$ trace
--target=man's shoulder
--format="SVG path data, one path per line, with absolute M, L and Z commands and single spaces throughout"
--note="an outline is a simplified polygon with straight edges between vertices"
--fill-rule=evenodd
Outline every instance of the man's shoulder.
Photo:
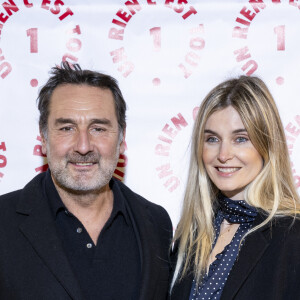
M 164 208 L 163 207 L 148 200 L 139 194 L 138 194 L 130 189 L 129 187 L 120 181 L 116 179 L 114 179 L 114 182 L 117 184 L 121 191 L 128 201 L 137 201 L 138 204 L 146 207 L 150 207 L 151 208 L 160 210 Z
M 21 192 L 22 194 L 22 189 L 19 189 L 5 194 L 0 196 L 0 206 L 7 205 L 7 204 L 11 204 L 17 200 L 20 196 Z
M 145 210 L 157 218 L 162 218 L 168 221 L 169 223 L 170 219 L 170 218 L 166 210 L 160 205 L 154 203 L 146 199 L 142 196 L 138 194 L 133 191 L 126 185 L 120 181 L 116 179 L 113 179 L 114 181 L 118 186 L 125 197 L 132 210 L 133 210 L 137 207 L 140 209 Z
M 21 189 L 10 192 L 3 195 L 0 195 L 0 206 L 1 208 L 6 207 L 15 206 L 18 201 L 22 198 L 28 196 L 32 196 L 35 194 L 39 194 L 41 193 L 42 185 L 42 181 L 45 175 L 46 174 L 42 173 L 36 176 L 30 181 Z

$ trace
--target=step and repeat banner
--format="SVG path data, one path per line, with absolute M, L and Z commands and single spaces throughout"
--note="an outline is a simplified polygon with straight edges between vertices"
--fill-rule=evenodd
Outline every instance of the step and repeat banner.
M 208 91 L 223 80 L 242 74 L 259 76 L 265 81 L 273 94 L 279 108 L 287 137 L 296 185 L 300 187 L 300 136 L 300 0 L 276 0 L 272 1 L 252 0 L 104 0 L 8 0 L 0 2 L 0 195 L 22 187 L 37 174 L 47 169 L 47 161 L 41 152 L 41 144 L 38 127 L 38 113 L 36 100 L 39 89 L 47 79 L 51 68 L 66 60 L 72 63 L 79 63 L 82 67 L 110 74 L 117 79 L 128 105 L 126 148 L 125 155 L 121 156 L 115 175 L 135 191 L 148 199 L 165 207 L 171 216 L 174 226 L 178 222 L 188 168 L 191 132 L 198 107 Z

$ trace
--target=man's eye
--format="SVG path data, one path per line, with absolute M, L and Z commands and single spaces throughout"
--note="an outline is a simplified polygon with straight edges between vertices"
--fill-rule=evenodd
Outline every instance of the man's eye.
M 72 129 L 72 127 L 63 127 L 59 129 L 62 131 L 71 131 Z
M 93 132 L 97 132 L 97 133 L 106 131 L 106 129 L 102 127 L 94 127 L 96 128 L 91 128 L 92 133 Z

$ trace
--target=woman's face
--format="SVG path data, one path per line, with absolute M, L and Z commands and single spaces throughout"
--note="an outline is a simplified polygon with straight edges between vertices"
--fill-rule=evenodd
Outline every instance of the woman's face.
M 231 106 L 215 112 L 208 118 L 205 127 L 203 154 L 202 159 L 209 177 L 218 189 L 226 196 L 234 200 L 244 200 L 244 191 L 246 186 L 255 179 L 262 169 L 263 163 L 262 157 L 254 147 L 249 138 L 247 132 L 237 111 Z

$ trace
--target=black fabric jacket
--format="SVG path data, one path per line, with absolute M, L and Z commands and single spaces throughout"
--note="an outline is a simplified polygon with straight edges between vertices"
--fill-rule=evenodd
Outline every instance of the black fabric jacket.
M 245 243 L 241 249 L 236 261 L 227 279 L 221 298 L 223 300 L 293 300 L 300 299 L 300 220 L 296 220 L 293 224 L 293 219 L 289 217 L 277 217 L 270 223 L 246 237 Z M 181 281 L 176 283 L 169 298 L 172 300 L 182 300 L 189 299 L 193 276 L 191 272 Z M 254 222 L 254 226 L 260 223 L 266 218 L 259 214 Z M 174 269 L 177 255 L 175 251 L 172 255 L 172 264 Z
M 47 200 L 43 197 L 42 182 L 46 174 L 44 173 L 38 175 L 21 190 L 4 195 L 0 197 L 0 299 L 38 299 L 49 300 L 58 299 L 62 300 L 67 299 L 85 299 L 80 290 L 67 258 L 62 248 L 61 242 L 56 231 L 54 221 Z M 172 227 L 170 219 L 167 213 L 163 208 L 148 201 L 133 192 L 118 180 L 114 181 L 119 187 L 126 200 L 126 205 L 131 218 L 138 241 L 142 270 L 139 300 L 163 300 L 167 297 L 169 274 L 170 269 L 168 255 L 172 234 Z

